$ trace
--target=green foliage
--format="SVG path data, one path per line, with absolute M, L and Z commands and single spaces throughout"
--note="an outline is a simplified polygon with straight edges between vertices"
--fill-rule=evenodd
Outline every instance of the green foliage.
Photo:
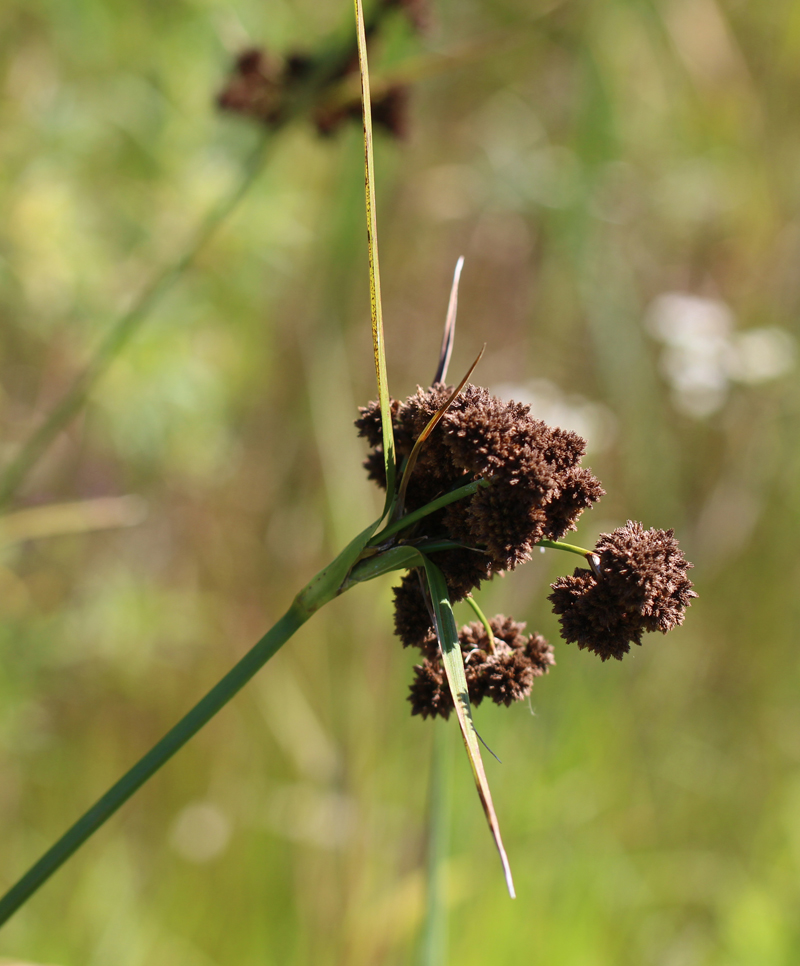
M 798 337 L 800 235 L 795 173 L 800 19 L 795 5 L 667 2 L 543 6 L 437 1 L 430 47 L 440 52 L 497 36 L 505 43 L 416 85 L 408 143 L 376 139 L 387 353 L 393 392 L 401 398 L 434 373 L 452 264 L 464 252 L 456 373 L 488 342 L 479 375 L 493 390 L 557 387 L 562 408 L 597 405 L 612 431 L 588 459 L 610 494 L 574 540 L 584 546 L 629 516 L 678 531 L 701 595 L 682 628 L 611 667 L 557 643 L 557 623 L 544 605 L 548 583 L 570 559 L 550 553 L 481 596 L 484 611 L 509 610 L 556 643 L 557 668 L 533 688 L 532 709 L 480 707 L 476 726 L 505 764 L 485 763 L 520 899 L 508 902 L 462 756 L 455 758 L 449 886 L 452 962 L 580 963 L 792 964 L 798 957 L 800 694 L 796 655 L 800 457 L 796 374 L 757 383 L 729 380 L 719 409 L 696 419 L 663 374 L 665 349 L 643 324 L 654 297 L 673 290 L 724 302 L 738 331 L 777 326 Z M 359 465 L 363 453 L 350 428 L 356 405 L 375 394 L 368 332 L 360 133 L 356 127 L 325 141 L 300 124 L 283 133 L 255 190 L 96 388 L 85 414 L 61 435 L 17 499 L 17 506 L 127 493 L 144 498 L 149 516 L 138 526 L 4 545 L 0 559 L 0 856 L 6 886 L 219 677 L 285 608 L 297 588 L 381 511 Z M 424 812 L 431 725 L 408 717 L 409 659 L 392 636 L 388 577 L 336 600 L 70 864 L 0 934 L 0 956 L 50 963 L 112 962 L 122 965 L 408 963 L 422 918 Z M 308 47 L 351 13 L 339 3 L 125 4 L 88 0 L 77 4 L 7 3 L 3 6 L 0 285 L 3 459 L 9 460 L 124 308 L 183 248 L 210 207 L 234 184 L 257 133 L 211 107 L 233 52 L 244 43 Z M 390 53 L 399 64 L 407 41 L 399 32 Z

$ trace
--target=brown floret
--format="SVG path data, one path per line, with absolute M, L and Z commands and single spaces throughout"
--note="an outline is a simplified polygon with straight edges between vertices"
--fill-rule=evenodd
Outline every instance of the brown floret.
M 696 595 L 686 574 L 692 565 L 687 562 L 671 530 L 645 529 L 640 523 L 628 521 L 627 525 L 600 537 L 596 549 L 600 562 L 600 579 L 590 571 L 577 568 L 572 575 L 559 578 L 552 586 L 553 592 L 550 596 L 554 611 L 560 618 L 562 638 L 597 653 L 603 661 L 611 657 L 619 659 L 630 650 L 630 643 L 641 644 L 642 632 L 659 630 L 664 633 L 683 622 L 686 609 Z
M 354 119 L 360 122 L 362 114 L 361 97 L 354 97 L 341 101 L 340 82 L 349 75 L 358 72 L 360 66 L 355 43 L 351 50 L 342 50 L 336 58 L 324 54 L 316 56 L 302 52 L 290 52 L 284 57 L 273 56 L 258 48 L 247 49 L 238 56 L 225 86 L 217 98 L 217 105 L 223 110 L 241 114 L 269 127 L 275 127 L 286 121 L 304 88 L 306 98 L 314 94 L 314 103 L 308 105 L 319 135 L 332 135 L 342 124 Z M 395 84 L 375 93 L 372 103 L 372 117 L 375 127 L 381 127 L 395 137 L 404 138 L 408 131 L 408 113 L 409 89 L 407 85 Z M 377 8 L 378 17 L 367 27 L 368 37 L 380 29 L 381 8 Z
M 499 614 L 489 622 L 495 639 L 493 652 L 483 623 L 474 622 L 461 628 L 459 638 L 470 701 L 477 706 L 485 697 L 505 706 L 529 696 L 535 678 L 546 673 L 554 663 L 552 647 L 539 635 L 524 636 L 525 625 Z M 415 676 L 409 699 L 412 704 L 412 715 L 448 717 L 454 707 L 444 670 L 439 659 L 432 656 L 414 668 Z
M 430 14 L 428 0 L 383 0 L 385 7 L 396 7 L 403 10 L 414 28 L 420 32 L 425 30 L 429 24 Z
M 408 133 L 408 118 L 409 88 L 405 85 L 392 85 L 372 100 L 372 119 L 374 127 L 379 127 L 398 139 L 404 139 Z M 362 113 L 361 101 L 354 99 L 333 107 L 324 105 L 314 111 L 314 120 L 318 133 L 324 136 L 329 136 L 335 133 L 344 122 L 351 120 L 361 121 Z
M 590 471 L 579 466 L 586 442 L 574 433 L 551 427 L 531 416 L 528 405 L 502 401 L 483 388 L 467 384 L 422 446 L 406 492 L 405 509 L 410 512 L 469 482 L 484 481 L 475 493 L 425 517 L 408 536 L 450 539 L 464 545 L 464 549 L 435 555 L 433 560 L 441 566 L 453 601 L 462 598 L 486 579 L 513 568 L 530 557 L 533 548 L 542 538 L 557 539 L 575 526 L 576 519 L 603 494 L 602 487 Z M 425 427 L 452 395 L 452 386 L 436 384 L 425 391 L 420 388 L 403 402 L 391 401 L 398 475 Z M 357 427 L 373 448 L 366 461 L 369 476 L 385 488 L 379 404 L 373 402 L 361 409 Z M 399 613 L 398 625 L 408 629 L 410 619 Z M 401 594 L 396 607 L 407 605 Z M 410 642 L 407 629 L 403 641 Z
M 263 123 L 271 124 L 278 119 L 284 92 L 284 85 L 281 64 L 260 48 L 248 48 L 239 54 L 228 82 L 217 98 L 217 104 L 220 109 L 245 115 Z
M 414 667 L 415 678 L 410 687 L 410 694 L 408 699 L 412 705 L 412 715 L 420 715 L 424 718 L 440 716 L 447 719 L 454 707 L 451 695 L 447 685 L 445 673 L 441 665 L 436 662 L 426 659 L 422 664 Z
M 570 467 L 560 482 L 556 493 L 548 504 L 545 524 L 543 528 L 543 536 L 549 539 L 558 540 L 571 530 L 577 529 L 576 521 L 584 509 L 588 509 L 605 494 L 600 482 L 592 475 L 590 470 L 580 467 Z
M 427 652 L 431 642 L 438 647 L 429 608 L 424 596 L 418 573 L 414 570 L 403 576 L 399 585 L 394 588 L 395 616 L 395 632 L 405 647 L 413 646 Z

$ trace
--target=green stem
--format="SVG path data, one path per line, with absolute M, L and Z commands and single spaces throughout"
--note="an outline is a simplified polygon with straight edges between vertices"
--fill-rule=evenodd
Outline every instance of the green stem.
M 467 496 L 474 494 L 479 487 L 486 487 L 490 485 L 489 481 L 482 479 L 473 481 L 446 494 L 391 523 L 369 541 L 369 545 L 374 546 L 381 544 L 389 537 L 403 530 L 439 509 Z
M 353 539 L 339 555 L 298 593 L 288 611 L 253 647 L 193 708 L 62 836 L 0 900 L 0 926 L 109 818 L 225 705 L 283 645 L 310 616 L 344 590 L 343 584 L 380 521 L 375 521 Z
M 463 549 L 463 544 L 451 540 L 441 539 L 422 541 L 418 543 L 396 546 L 367 557 L 354 566 L 342 584 L 341 591 L 343 592 L 355 584 L 365 582 L 394 571 L 413 568 L 419 565 L 419 551 L 427 554 L 456 549 Z
M 554 541 L 546 539 L 538 541 L 537 546 L 545 548 L 562 550 L 577 554 L 585 558 L 597 555 L 593 552 L 580 547 L 558 541 Z
M 385 355 L 385 342 L 382 313 L 381 285 L 378 250 L 372 120 L 366 29 L 361 0 L 355 0 L 355 11 L 357 44 L 360 74 L 364 141 L 365 198 L 373 349 L 381 414 L 382 436 L 387 489 L 386 511 L 388 510 L 394 494 L 395 484 L 395 449 Z
M 310 611 L 302 609 L 295 601 L 289 610 L 227 674 L 161 740 L 84 814 L 28 871 L 0 900 L 0 925 L 6 922 L 22 904 L 109 818 L 228 702 L 280 648 L 310 616 Z
M 471 594 L 467 594 L 464 601 L 469 605 L 485 628 L 488 637 L 490 653 L 495 653 L 495 640 L 491 626 L 486 616 Z

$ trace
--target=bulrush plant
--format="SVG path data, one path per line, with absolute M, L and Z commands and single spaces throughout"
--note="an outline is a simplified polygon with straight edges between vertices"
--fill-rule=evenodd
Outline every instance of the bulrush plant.
M 524 563 L 538 546 L 581 555 L 586 565 L 553 583 L 551 601 L 561 621 L 562 637 L 607 659 L 619 659 L 650 630 L 664 633 L 682 622 L 693 595 L 686 561 L 670 531 L 648 530 L 633 522 L 601 537 L 592 551 L 561 541 L 603 493 L 600 482 L 581 464 L 586 442 L 574 433 L 546 425 L 521 404 L 503 401 L 468 381 L 474 366 L 457 387 L 445 383 L 452 348 L 461 260 L 454 279 L 439 365 L 432 385 L 401 402 L 389 396 L 386 377 L 375 208 L 369 80 L 363 12 L 355 0 L 364 125 L 366 203 L 373 342 L 379 398 L 361 409 L 355 425 L 369 445 L 366 472 L 385 492 L 383 512 L 299 592 L 284 615 L 216 686 L 49 850 L 0 901 L 0 923 L 5 921 L 141 786 L 210 720 L 317 610 L 353 586 L 390 572 L 403 573 L 395 590 L 395 630 L 403 645 L 420 651 L 409 698 L 413 715 L 448 718 L 455 711 L 480 797 L 503 866 L 508 892 L 514 896 L 514 887 L 482 761 L 471 708 L 486 699 L 506 706 L 529 695 L 533 683 L 554 665 L 552 646 L 509 616 L 485 617 L 472 595 L 483 583 Z M 458 631 L 452 604 L 466 599 L 477 619 Z

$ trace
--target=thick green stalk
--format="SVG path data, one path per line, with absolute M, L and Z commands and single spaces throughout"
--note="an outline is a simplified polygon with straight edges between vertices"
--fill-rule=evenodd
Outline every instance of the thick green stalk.
M 309 617 L 313 611 L 301 609 L 295 601 L 289 610 L 225 676 L 135 765 L 90 808 L 29 870 L 0 900 L 0 925 L 6 922 L 22 904 L 109 818 L 225 705 L 281 647 Z

